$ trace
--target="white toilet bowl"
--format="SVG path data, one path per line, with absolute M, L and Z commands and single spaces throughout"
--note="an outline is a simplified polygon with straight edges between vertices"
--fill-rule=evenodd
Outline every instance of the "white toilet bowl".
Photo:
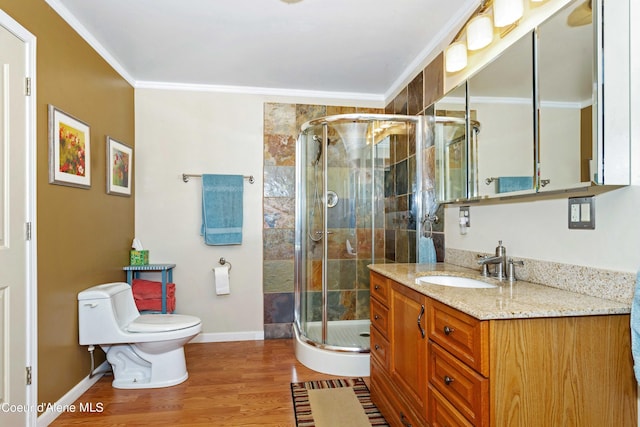
M 174 314 L 140 314 L 136 308 L 131 288 L 127 283 L 118 282 L 94 286 L 78 293 L 79 327 L 79 344 L 84 345 L 99 345 L 106 353 L 108 362 L 112 365 L 114 376 L 113 387 L 130 389 L 166 387 L 181 383 L 188 378 L 183 346 L 201 331 L 201 320 L 193 316 Z

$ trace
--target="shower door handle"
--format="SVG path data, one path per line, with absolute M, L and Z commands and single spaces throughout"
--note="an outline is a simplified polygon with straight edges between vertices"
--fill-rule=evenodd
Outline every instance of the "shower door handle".
M 417 319 L 417 325 L 423 339 L 425 338 L 425 330 L 423 329 L 421 324 L 422 318 L 425 312 L 425 306 L 423 305 L 421 305 L 421 310 L 419 315 Z

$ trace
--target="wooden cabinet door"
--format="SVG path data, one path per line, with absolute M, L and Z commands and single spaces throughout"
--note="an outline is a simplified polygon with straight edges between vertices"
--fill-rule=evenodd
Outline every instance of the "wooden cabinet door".
M 409 288 L 392 282 L 390 308 L 391 336 L 390 343 L 391 347 L 390 374 L 392 381 L 402 390 L 404 395 L 418 413 L 426 418 L 427 366 L 427 359 L 426 316 L 425 297 Z

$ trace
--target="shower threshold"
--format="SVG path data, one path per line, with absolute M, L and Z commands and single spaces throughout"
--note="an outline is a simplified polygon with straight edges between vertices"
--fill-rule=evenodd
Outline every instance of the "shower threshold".
M 329 321 L 327 328 L 327 344 L 338 347 L 342 347 L 366 350 L 370 350 L 370 340 L 369 336 L 370 324 L 370 320 L 343 320 L 339 321 Z M 307 338 L 316 343 L 322 343 L 322 322 L 307 322 Z
M 333 375 L 348 376 L 353 377 L 370 375 L 370 355 L 368 351 L 370 347 L 368 334 L 370 321 L 366 320 L 359 321 L 343 321 L 329 322 L 328 329 L 332 338 L 341 337 L 348 345 L 343 347 L 354 347 L 364 349 L 360 351 L 344 351 L 321 348 L 321 344 L 309 344 L 302 338 L 297 325 L 293 326 L 295 337 L 294 345 L 296 357 L 302 364 L 315 371 Z M 307 325 L 313 334 L 317 330 L 320 337 L 320 321 L 316 329 L 313 322 Z M 353 346 L 352 342 L 358 342 L 362 344 Z M 336 328 L 333 335 L 331 335 L 332 328 Z

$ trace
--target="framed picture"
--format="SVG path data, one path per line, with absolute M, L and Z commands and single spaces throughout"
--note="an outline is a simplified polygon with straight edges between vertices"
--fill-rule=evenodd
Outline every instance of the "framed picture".
M 49 183 L 85 188 L 91 188 L 90 137 L 90 129 L 89 125 L 49 104 L 48 108 L 49 124 L 48 134 L 49 144 Z
M 127 196 L 131 196 L 131 187 L 132 181 L 131 177 L 132 165 L 132 148 L 107 136 L 106 140 L 107 154 L 107 193 L 116 195 Z

